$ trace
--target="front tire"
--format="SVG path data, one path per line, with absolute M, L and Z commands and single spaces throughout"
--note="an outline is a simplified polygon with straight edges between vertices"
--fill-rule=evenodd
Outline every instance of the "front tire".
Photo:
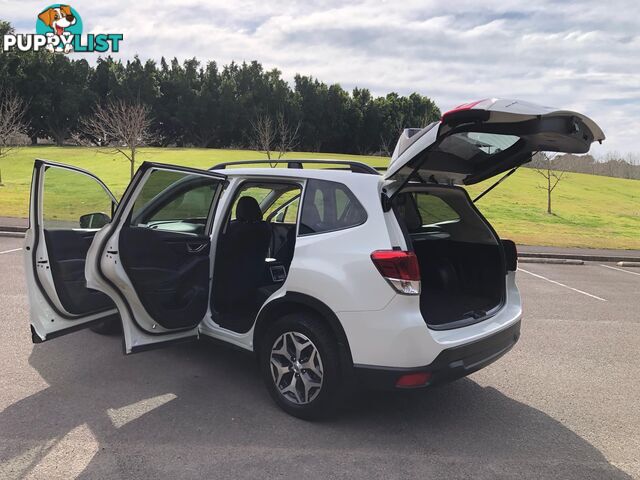
M 341 398 L 343 379 L 341 373 L 338 344 L 328 328 L 320 319 L 303 312 L 285 315 L 270 327 L 262 340 L 262 346 L 259 359 L 263 380 L 271 396 L 284 411 L 299 418 L 310 420 L 325 418 L 335 412 Z
M 122 324 L 120 318 L 116 317 L 117 318 L 110 318 L 101 321 L 90 326 L 89 329 L 93 332 L 102 335 L 114 336 L 122 333 Z

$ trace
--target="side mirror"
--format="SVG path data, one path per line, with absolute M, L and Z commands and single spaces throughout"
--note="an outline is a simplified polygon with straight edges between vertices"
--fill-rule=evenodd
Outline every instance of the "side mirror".
M 79 218 L 79 222 L 80 228 L 94 228 L 96 229 L 101 228 L 109 223 L 110 223 L 110 217 L 104 213 L 98 212 L 83 215 Z

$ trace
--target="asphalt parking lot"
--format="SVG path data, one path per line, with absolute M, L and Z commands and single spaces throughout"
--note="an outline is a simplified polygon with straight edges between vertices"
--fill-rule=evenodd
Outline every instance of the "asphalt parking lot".
M 272 402 L 261 384 L 251 356 L 208 343 L 176 346 L 124 357 L 118 337 L 103 337 L 85 330 L 35 346 L 31 344 L 21 251 L 21 239 L 0 237 L 0 450 L 0 479 L 11 478 L 446 478 L 538 478 L 613 479 L 640 478 L 640 294 L 640 269 L 620 268 L 613 264 L 590 263 L 582 266 L 522 264 L 518 279 L 526 308 L 521 340 L 506 357 L 468 378 L 434 390 L 405 393 L 360 393 L 336 420 L 311 424 L 285 415 Z

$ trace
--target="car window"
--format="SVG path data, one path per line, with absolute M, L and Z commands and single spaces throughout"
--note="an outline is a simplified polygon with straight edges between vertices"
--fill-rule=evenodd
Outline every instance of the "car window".
M 240 198 L 246 196 L 255 198 L 259 205 L 262 205 L 265 200 L 273 193 L 274 189 L 267 186 L 263 186 L 245 185 L 236 195 L 236 197 L 232 207 L 231 220 L 236 220 L 236 212 L 237 204 Z
M 219 180 L 204 176 L 161 170 L 155 170 L 151 174 L 135 201 L 129 225 L 177 232 L 203 234 L 212 203 L 219 184 Z
M 107 192 L 93 177 L 79 172 L 57 167 L 48 167 L 45 173 L 42 204 L 43 227 L 50 230 L 61 229 L 88 228 L 95 229 L 100 228 L 109 222 L 112 214 L 112 200 Z M 70 198 L 69 192 L 73 192 L 73 198 Z
M 459 211 L 441 197 L 427 192 L 408 192 L 406 193 L 400 193 L 394 200 L 393 208 L 398 216 L 403 219 L 405 225 L 409 232 L 419 232 L 431 229 L 428 227 L 435 227 L 439 229 L 448 226 L 459 223 L 461 218 Z
M 489 225 L 475 209 L 471 200 L 464 190 L 457 188 L 443 188 L 433 187 L 432 191 L 411 191 L 399 193 L 393 200 L 392 208 L 401 225 L 414 240 L 436 240 L 449 239 L 459 242 L 469 242 L 496 245 L 496 238 Z
M 306 235 L 338 230 L 360 225 L 366 221 L 368 215 L 353 193 L 343 184 L 337 182 L 314 180 L 308 180 L 303 202 L 299 234 Z
M 430 195 L 422 193 L 415 193 L 413 194 L 421 220 L 422 226 L 427 226 L 444 222 L 458 221 L 460 217 L 457 212 L 442 199 L 433 195 Z
M 243 185 L 237 193 L 232 206 L 230 220 L 236 220 L 236 210 L 239 199 L 246 196 L 255 198 L 259 205 L 263 214 L 263 220 L 273 223 L 284 223 L 293 225 L 297 222 L 299 199 L 301 191 L 301 186 L 290 184 L 268 183 L 248 183 Z
M 267 210 L 264 215 L 265 219 L 273 223 L 295 224 L 297 220 L 300 195 L 300 189 L 296 187 L 296 189 L 282 193 L 276 200 Z

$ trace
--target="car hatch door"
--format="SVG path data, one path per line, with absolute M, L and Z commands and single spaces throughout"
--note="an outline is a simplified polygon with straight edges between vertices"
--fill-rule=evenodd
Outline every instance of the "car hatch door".
M 605 137 L 599 126 L 592 120 L 581 113 L 542 106 L 522 101 L 499 99 L 487 99 L 460 106 L 444 114 L 439 122 L 435 122 L 422 129 L 406 129 L 402 134 L 394 150 L 389 167 L 384 177 L 387 182 L 387 191 L 390 196 L 409 180 L 425 183 L 468 185 L 474 184 L 528 162 L 537 151 L 576 153 L 586 153 L 594 141 L 602 142 Z

